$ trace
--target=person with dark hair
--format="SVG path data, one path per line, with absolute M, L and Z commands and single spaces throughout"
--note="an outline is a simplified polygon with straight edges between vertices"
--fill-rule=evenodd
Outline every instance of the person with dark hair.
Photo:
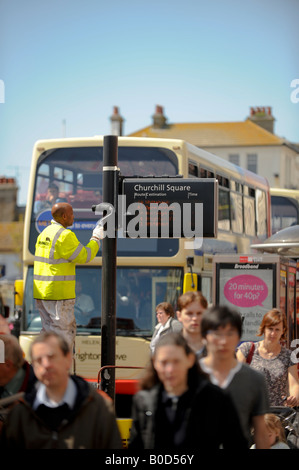
M 171 304 L 167 302 L 160 302 L 156 307 L 156 314 L 158 323 L 155 328 L 150 345 L 152 353 L 154 352 L 155 345 L 158 340 L 160 336 L 173 331 L 176 332 L 180 332 L 182 329 L 182 323 L 175 319 L 175 313 L 173 308 Z
M 37 380 L 34 374 L 32 366 L 24 358 L 24 354 L 16 337 L 11 334 L 0 334 L 0 341 L 3 345 L 4 358 L 3 363 L 0 359 L 0 409 L 3 402 L 2 412 L 0 410 L 0 432 L 4 421 L 10 408 L 15 405 L 15 400 L 20 396 L 18 395 L 32 390 Z
M 4 361 L 0 363 L 0 399 L 3 398 L 8 397 L 22 391 L 28 391 L 33 387 L 36 380 L 31 366 L 24 358 L 24 353 L 20 346 L 18 339 L 13 335 L 0 335 L 0 341 L 4 346 Z
M 140 383 L 141 390 L 133 397 L 132 422 L 129 449 L 174 449 L 178 450 L 195 449 L 209 450 L 222 448 L 227 449 L 247 450 L 247 441 L 243 435 L 237 412 L 229 396 L 218 387 L 214 386 L 202 372 L 199 366 L 194 353 L 181 333 L 168 333 L 161 337 L 157 343 L 146 373 Z
M 269 448 L 266 438 L 266 429 L 264 415 L 268 412 L 269 408 L 267 389 L 265 380 L 262 374 L 252 369 L 247 365 L 240 363 L 236 358 L 235 352 L 241 337 L 242 331 L 242 320 L 239 312 L 233 310 L 225 306 L 214 306 L 207 310 L 203 315 L 201 323 L 201 332 L 207 346 L 207 356 L 200 359 L 199 363 L 204 372 L 209 375 L 211 382 L 223 389 L 229 394 L 238 412 L 243 430 L 248 442 L 248 448 L 252 443 L 251 429 L 253 428 L 254 434 L 254 441 L 257 449 L 265 449 Z
M 59 189 L 58 185 L 53 182 L 49 184 L 47 191 L 46 199 L 44 200 L 38 200 L 35 202 L 34 209 L 34 213 L 38 213 L 44 210 L 50 210 L 55 203 L 63 202 L 67 202 L 66 198 L 63 198 L 59 197 Z
M 299 385 L 297 365 L 292 359 L 292 352 L 281 344 L 286 339 L 287 325 L 285 315 L 278 309 L 272 309 L 264 315 L 257 336 L 265 336 L 260 342 L 245 342 L 240 345 L 237 352 L 237 357 L 240 362 L 250 362 L 250 366 L 263 374 L 266 380 L 269 396 L 270 406 L 287 406 L 291 407 L 298 406 L 299 400 Z
M 203 313 L 208 308 L 208 302 L 201 292 L 197 291 L 184 292 L 178 299 L 177 306 L 177 319 L 181 322 L 183 327 L 182 332 L 183 335 L 186 340 L 195 353 L 198 358 L 205 354 L 205 346 L 202 340 L 200 324 Z
M 81 377 L 69 374 L 72 361 L 72 355 L 68 344 L 64 337 L 54 332 L 45 332 L 36 338 L 31 345 L 31 359 L 35 374 L 38 380 L 37 385 L 32 391 L 24 396 L 11 410 L 3 427 L 2 439 L 1 443 L 3 448 L 10 449 L 122 449 L 121 441 L 117 424 L 111 403 L 98 393 Z

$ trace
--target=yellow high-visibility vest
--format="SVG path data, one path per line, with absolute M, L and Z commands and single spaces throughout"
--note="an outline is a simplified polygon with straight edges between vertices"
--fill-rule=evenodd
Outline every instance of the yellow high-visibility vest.
M 60 224 L 52 220 L 51 224 L 42 231 L 37 239 L 35 250 L 34 269 L 33 288 L 34 298 L 46 300 L 63 300 L 75 298 L 75 268 L 77 263 L 84 264 L 90 262 L 96 255 L 100 246 L 95 240 L 91 240 L 86 247 L 81 244 L 74 233 L 70 230 L 65 228 Z

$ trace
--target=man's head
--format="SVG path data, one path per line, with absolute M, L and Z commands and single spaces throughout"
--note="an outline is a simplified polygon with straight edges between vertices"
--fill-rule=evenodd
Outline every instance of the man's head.
M 11 381 L 20 368 L 24 365 L 24 357 L 23 352 L 16 337 L 12 335 L 0 335 L 0 339 L 4 344 L 4 361 L 2 364 L 0 361 L 0 386 L 4 386 Z
M 72 361 L 72 356 L 67 341 L 60 335 L 54 332 L 45 332 L 38 336 L 31 345 L 30 352 L 33 368 L 37 379 L 47 387 L 52 389 L 64 386 L 67 382 Z
M 177 318 L 183 325 L 183 333 L 201 335 L 200 331 L 201 319 L 204 312 L 207 308 L 208 304 L 206 299 L 200 292 L 196 291 L 191 291 L 183 294 L 179 297 L 178 302 Z
M 223 357 L 229 357 L 236 352 L 235 350 L 240 340 L 242 333 L 242 319 L 240 313 L 225 306 L 213 306 L 203 314 L 201 324 L 201 331 L 202 337 L 206 340 L 208 352 L 213 354 L 219 354 Z
M 73 209 L 71 205 L 67 203 L 56 203 L 52 208 L 51 212 L 54 220 L 59 223 L 66 228 L 72 225 L 74 221 Z

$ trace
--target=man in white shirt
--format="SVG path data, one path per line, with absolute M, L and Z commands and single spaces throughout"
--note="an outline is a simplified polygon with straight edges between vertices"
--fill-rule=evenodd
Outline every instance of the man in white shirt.
M 38 387 L 16 404 L 8 417 L 3 429 L 1 445 L 5 448 L 10 449 L 117 449 L 122 448 L 119 432 L 111 402 L 105 399 L 82 378 L 78 376 L 71 376 L 69 372 L 72 361 L 72 355 L 68 343 L 62 336 L 55 332 L 45 332 L 35 339 L 31 348 L 31 358 L 35 374 L 38 380 Z

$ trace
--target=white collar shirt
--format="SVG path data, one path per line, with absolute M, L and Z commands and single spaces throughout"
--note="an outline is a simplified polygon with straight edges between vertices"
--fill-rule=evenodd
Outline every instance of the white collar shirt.
M 67 404 L 71 409 L 74 407 L 75 402 L 77 393 L 76 386 L 73 380 L 69 377 L 67 387 L 64 395 L 60 402 L 56 402 L 50 399 L 47 395 L 46 390 L 46 386 L 41 383 L 39 384 L 35 399 L 33 405 L 33 410 L 37 409 L 39 405 L 44 405 L 50 408 L 55 408 L 63 404 Z

